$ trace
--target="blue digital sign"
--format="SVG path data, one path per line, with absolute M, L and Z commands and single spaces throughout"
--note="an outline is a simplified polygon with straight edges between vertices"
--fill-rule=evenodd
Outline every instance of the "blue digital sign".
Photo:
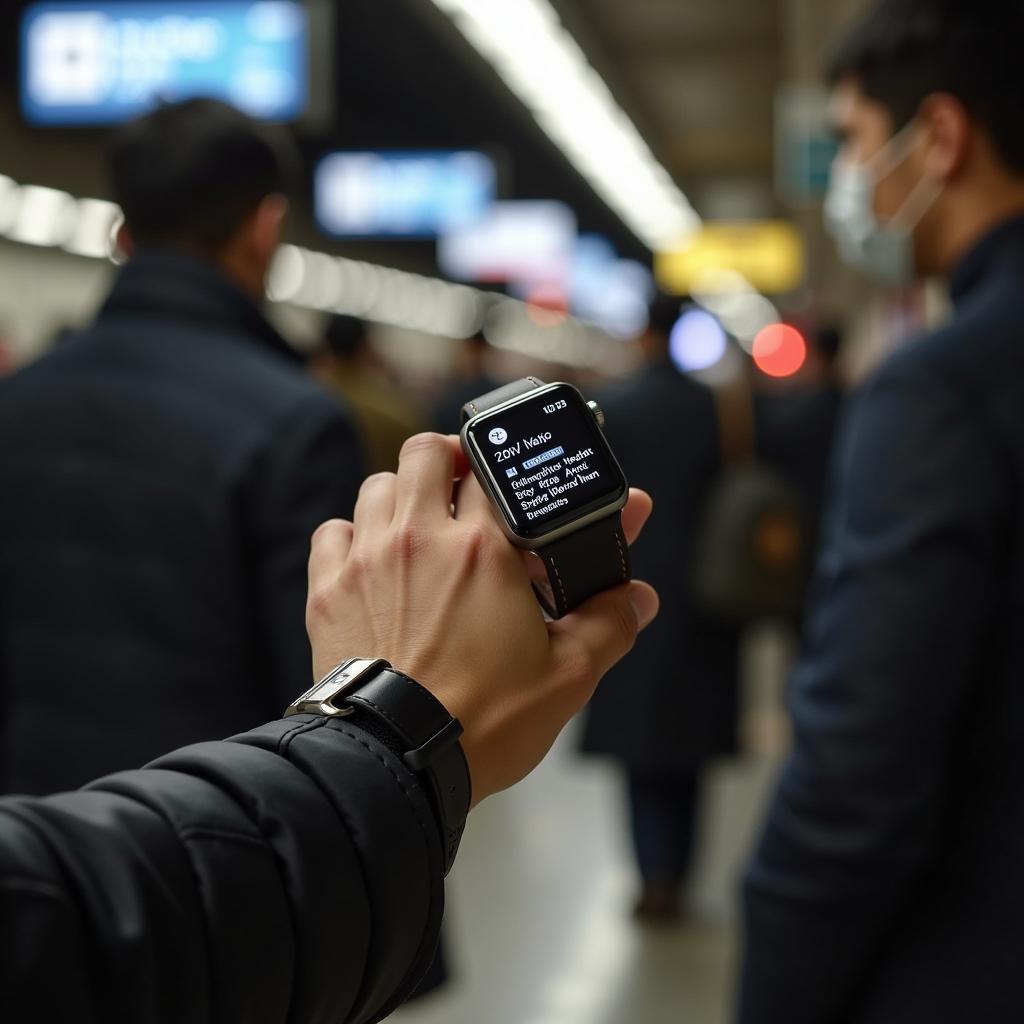
M 314 185 L 316 219 L 323 231 L 338 237 L 433 237 L 478 219 L 495 200 L 496 172 L 492 159 L 476 151 L 424 151 L 420 152 L 335 152 L 324 157 L 317 166 Z
M 27 9 L 22 20 L 21 105 L 26 120 L 39 125 L 76 125 L 114 123 L 142 113 L 158 102 L 205 96 L 227 101 L 255 117 L 276 120 L 294 119 L 306 108 L 308 88 L 308 23 L 304 7 L 290 0 L 230 0 L 215 2 L 178 2 L 151 0 L 147 2 L 69 3 L 39 3 Z

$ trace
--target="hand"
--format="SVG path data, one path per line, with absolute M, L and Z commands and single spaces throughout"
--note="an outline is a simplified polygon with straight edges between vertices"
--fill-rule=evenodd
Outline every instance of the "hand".
M 540 762 L 565 724 L 591 697 L 601 676 L 632 647 L 637 633 L 657 615 L 658 596 L 647 584 L 632 582 L 597 595 L 559 621 L 546 622 L 533 593 L 524 556 L 502 533 L 488 500 L 468 468 L 456 439 L 423 433 L 405 442 L 396 474 L 377 474 L 363 482 L 352 523 L 335 519 L 322 525 L 312 539 L 307 617 L 317 679 L 347 657 L 382 657 L 429 689 L 464 726 L 462 742 L 472 776 L 474 803 L 521 780 Z M 630 543 L 648 518 L 653 503 L 643 491 L 632 491 L 622 519 Z

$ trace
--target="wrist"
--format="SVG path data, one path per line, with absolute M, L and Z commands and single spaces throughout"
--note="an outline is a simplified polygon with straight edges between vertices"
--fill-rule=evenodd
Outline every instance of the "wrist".
M 420 781 L 435 810 L 445 849 L 445 874 L 449 870 L 457 850 L 471 802 L 471 780 L 466 756 L 459 742 L 463 728 L 438 699 L 412 678 L 393 669 L 388 662 L 378 659 L 350 659 L 337 666 L 286 710 L 285 716 L 301 713 L 321 714 L 331 718 L 346 718 L 389 748 Z

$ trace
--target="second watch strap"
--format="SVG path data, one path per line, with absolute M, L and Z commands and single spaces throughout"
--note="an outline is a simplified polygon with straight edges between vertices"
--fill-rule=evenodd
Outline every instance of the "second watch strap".
M 560 618 L 579 604 L 599 591 L 628 581 L 630 577 L 630 556 L 619 513 L 615 513 L 536 551 L 546 567 L 548 579 L 546 584 L 535 583 L 534 588 L 543 607 L 554 618 Z

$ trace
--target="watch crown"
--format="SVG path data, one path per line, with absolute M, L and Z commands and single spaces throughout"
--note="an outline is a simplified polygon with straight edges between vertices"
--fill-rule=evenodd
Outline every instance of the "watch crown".
M 603 428 L 605 424 L 605 416 L 599 405 L 594 401 L 588 401 L 587 405 L 594 416 L 599 427 Z

